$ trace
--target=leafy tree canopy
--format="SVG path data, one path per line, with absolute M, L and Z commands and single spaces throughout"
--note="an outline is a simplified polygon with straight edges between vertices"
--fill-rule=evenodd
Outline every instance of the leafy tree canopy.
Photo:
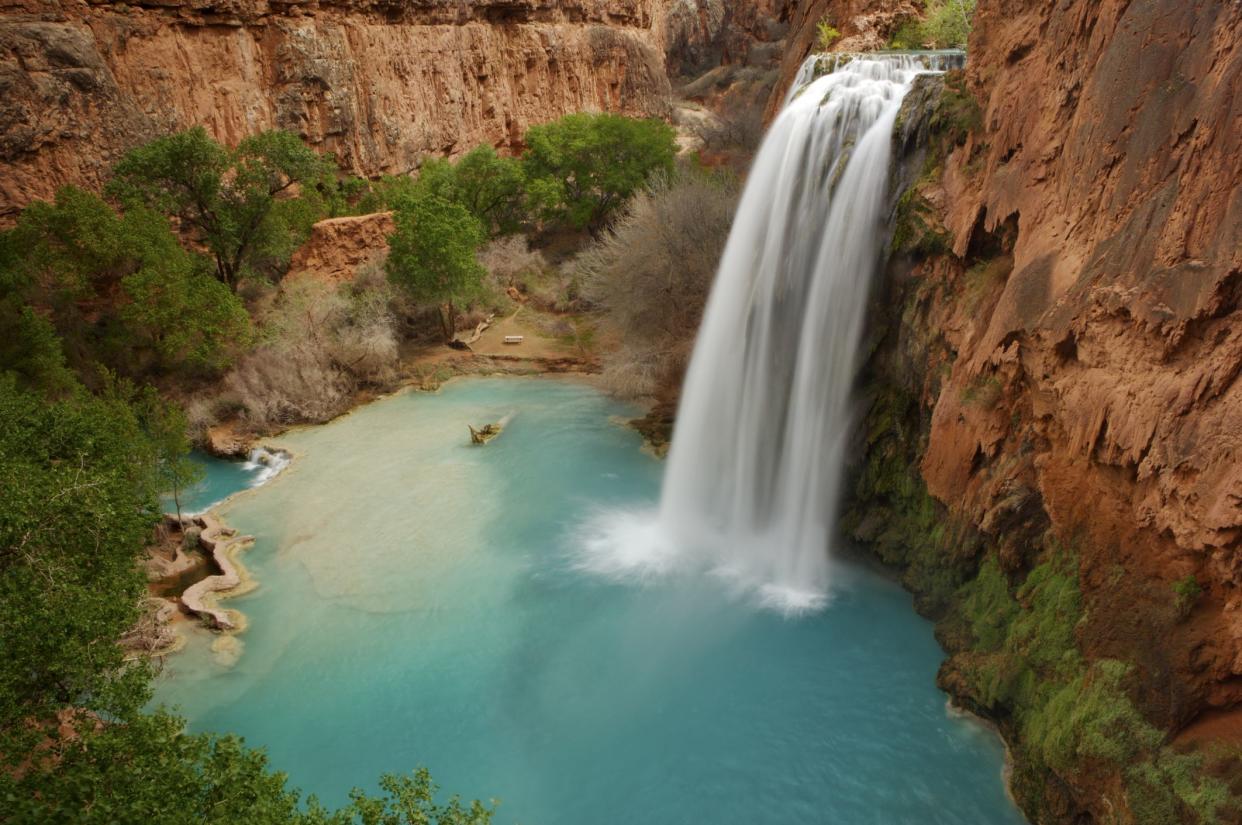
M 390 247 L 387 269 L 390 280 L 405 290 L 415 301 L 438 304 L 444 307 L 442 321 L 445 340 L 451 340 L 455 330 L 455 305 L 478 293 L 485 270 L 474 256 L 485 237 L 482 225 L 463 205 L 437 195 L 419 192 L 397 199 L 394 220 L 396 229 L 389 239 Z
M 572 114 L 551 123 L 533 127 L 526 134 L 527 150 L 523 157 L 530 203 L 545 220 L 578 228 L 599 229 L 615 209 L 620 206 L 656 172 L 672 173 L 676 150 L 674 130 L 660 120 L 636 119 L 608 114 Z
M 334 164 L 308 147 L 294 134 L 282 131 L 267 131 L 246 138 L 232 151 L 214 141 L 201 126 L 155 140 L 128 152 L 116 166 L 107 191 L 126 205 L 141 204 L 163 214 L 178 216 L 186 227 L 195 231 L 214 257 L 218 279 L 232 289 L 247 275 L 269 276 L 278 271 L 323 211 L 323 198 L 303 199 L 294 195 L 299 185 L 315 186 L 331 173 Z
M 18 389 L 10 378 L 0 380 L 0 555 L 0 751 L 13 753 L 13 739 L 29 734 L 23 720 L 43 720 L 68 708 L 121 717 L 131 714 L 146 700 L 146 674 L 124 666 L 116 640 L 134 624 L 145 581 L 137 565 L 137 549 L 143 546 L 157 517 L 155 460 L 130 401 L 131 388 L 116 383 L 99 399 L 80 393 L 51 404 Z
M 59 189 L 54 202 L 34 202 L 22 212 L 16 227 L 0 239 L 0 327 L 13 333 L 6 337 L 16 370 L 28 385 L 64 384 L 56 374 L 52 330 L 64 338 L 71 364 L 81 372 L 93 373 L 92 362 L 97 360 L 134 376 L 149 371 L 217 371 L 223 369 L 250 339 L 250 320 L 239 300 L 211 276 L 203 258 L 186 250 L 172 233 L 165 219 L 143 206 L 134 206 L 121 216 L 97 196 L 73 187 Z

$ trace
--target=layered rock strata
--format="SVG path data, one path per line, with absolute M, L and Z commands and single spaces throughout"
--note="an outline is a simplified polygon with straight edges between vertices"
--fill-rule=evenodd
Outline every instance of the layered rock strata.
M 663 64 L 664 8 L 662 0 L 316 0 L 277 2 L 262 0 L 151 0 L 134 4 L 43 0 L 8 0 L 0 24 L 0 215 L 9 218 L 31 199 L 46 198 L 63 183 L 96 186 L 121 152 L 155 135 L 199 124 L 228 144 L 262 129 L 290 129 L 321 150 L 334 152 L 345 169 L 365 176 L 409 171 L 427 154 L 453 156 L 482 143 L 517 149 L 528 126 L 574 111 L 601 110 L 637 115 L 666 115 L 669 86 Z

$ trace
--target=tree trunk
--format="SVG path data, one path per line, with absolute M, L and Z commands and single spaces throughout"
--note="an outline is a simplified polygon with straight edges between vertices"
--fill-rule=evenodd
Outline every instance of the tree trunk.
M 450 343 L 454 340 L 456 331 L 456 310 L 452 300 L 441 306 L 441 316 L 442 328 L 445 338 L 445 343 Z

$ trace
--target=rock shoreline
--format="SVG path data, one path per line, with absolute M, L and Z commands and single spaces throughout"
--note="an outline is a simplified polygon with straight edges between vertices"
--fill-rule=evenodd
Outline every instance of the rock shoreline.
M 193 522 L 200 527 L 199 544 L 221 572 L 203 579 L 185 590 L 179 598 L 184 609 L 200 618 L 212 629 L 229 632 L 238 632 L 245 627 L 244 615 L 238 612 L 220 608 L 215 602 L 221 596 L 238 594 L 243 585 L 254 583 L 234 554 L 252 545 L 254 537 L 240 534 L 210 512 L 193 518 Z

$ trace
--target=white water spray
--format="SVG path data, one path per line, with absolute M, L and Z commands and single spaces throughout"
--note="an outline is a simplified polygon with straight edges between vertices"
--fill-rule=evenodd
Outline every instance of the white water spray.
M 260 446 L 252 449 L 246 461 L 242 466 L 246 471 L 254 473 L 253 477 L 249 483 L 250 488 L 261 486 L 271 480 L 288 466 L 291 460 L 291 456 L 283 450 L 272 450 Z
M 713 570 L 768 606 L 788 613 L 819 609 L 827 600 L 830 578 L 829 548 L 853 412 L 852 395 L 867 297 L 886 234 L 883 218 L 893 127 L 901 102 L 918 73 L 943 68 L 940 55 L 814 56 L 805 63 L 751 170 L 711 294 L 683 390 L 658 517 L 662 547 L 636 552 L 603 520 L 588 538 L 588 567 L 612 574 L 628 563 L 641 575 L 673 567 L 666 555 Z

